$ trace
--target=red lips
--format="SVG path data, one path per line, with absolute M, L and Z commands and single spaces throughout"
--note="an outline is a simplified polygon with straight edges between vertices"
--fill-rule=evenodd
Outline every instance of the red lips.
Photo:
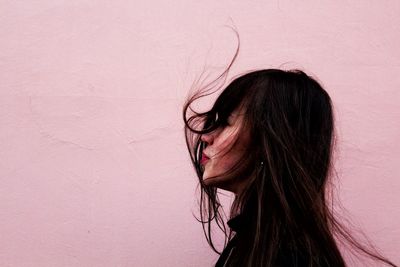
M 209 159 L 209 158 L 203 151 L 202 156 L 202 157 L 200 161 L 201 164 L 205 164 Z

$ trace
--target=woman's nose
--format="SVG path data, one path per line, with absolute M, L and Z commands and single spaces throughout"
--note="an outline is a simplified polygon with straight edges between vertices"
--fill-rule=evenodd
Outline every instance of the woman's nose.
M 212 133 L 208 133 L 206 134 L 202 134 L 201 139 L 200 137 L 201 141 L 202 141 L 206 143 L 208 144 L 206 145 L 211 145 L 213 143 L 214 137 Z

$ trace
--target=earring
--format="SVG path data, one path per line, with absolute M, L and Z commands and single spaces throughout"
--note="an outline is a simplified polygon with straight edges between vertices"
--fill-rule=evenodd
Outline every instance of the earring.
M 260 164 L 262 167 L 264 164 L 264 162 L 262 160 Z

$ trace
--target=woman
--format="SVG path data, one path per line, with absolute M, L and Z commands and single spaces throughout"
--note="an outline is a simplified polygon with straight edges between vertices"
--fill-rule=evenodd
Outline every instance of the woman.
M 233 80 L 218 97 L 209 112 L 196 113 L 187 119 L 186 114 L 192 102 L 202 96 L 199 91 L 187 100 L 184 106 L 185 136 L 190 155 L 201 185 L 201 195 L 200 216 L 206 238 L 213 250 L 217 252 L 211 237 L 211 222 L 214 221 L 229 240 L 215 266 L 331 266 L 338 267 L 346 265 L 334 237 L 342 237 L 354 247 L 375 259 L 396 266 L 377 252 L 372 252 L 354 239 L 349 232 L 335 217 L 327 202 L 326 195 L 332 171 L 332 156 L 334 145 L 334 121 L 332 103 L 328 94 L 317 81 L 300 70 L 285 71 L 278 69 L 266 69 L 249 72 Z M 236 195 L 230 211 L 229 230 L 228 235 L 220 211 L 220 203 L 217 193 L 218 188 L 231 191 Z M 203 225 L 208 223 L 208 235 Z

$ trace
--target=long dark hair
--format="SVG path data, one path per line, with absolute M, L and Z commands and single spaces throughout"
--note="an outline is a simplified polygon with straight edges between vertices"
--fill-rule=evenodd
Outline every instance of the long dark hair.
M 331 98 L 316 79 L 299 70 L 264 69 L 249 71 L 235 78 L 220 94 L 210 110 L 203 112 L 197 112 L 191 108 L 191 104 L 197 99 L 215 92 L 209 92 L 219 80 L 225 78 L 239 51 L 240 43 L 235 55 L 225 71 L 216 79 L 205 86 L 199 86 L 196 81 L 194 89 L 201 88 L 188 97 L 183 107 L 183 115 L 186 144 L 201 187 L 200 202 L 200 218 L 206 238 L 212 249 L 220 254 L 212 240 L 211 221 L 215 222 L 225 235 L 225 243 L 232 238 L 232 230 L 227 231 L 221 212 L 221 206 L 216 187 L 204 186 L 202 178 L 203 170 L 200 160 L 203 150 L 207 144 L 201 141 L 201 135 L 225 126 L 228 116 L 236 109 L 240 107 L 244 108 L 245 113 L 242 129 L 250 130 L 251 140 L 246 152 L 233 168 L 226 173 L 219 175 L 239 179 L 251 179 L 242 194 L 236 195 L 230 211 L 230 217 L 239 214 L 245 214 L 250 220 L 250 232 L 235 251 L 236 266 L 273 266 L 280 248 L 288 246 L 296 250 L 302 250 L 310 260 L 310 266 L 347 266 L 334 238 L 343 238 L 354 248 L 365 253 L 375 260 L 380 260 L 392 266 L 397 266 L 373 249 L 373 251 L 354 238 L 350 232 L 336 217 L 334 209 L 328 204 L 329 196 L 332 200 L 332 178 L 334 173 L 333 158 L 336 139 L 333 107 Z M 188 119 L 187 115 L 189 108 L 193 114 Z

